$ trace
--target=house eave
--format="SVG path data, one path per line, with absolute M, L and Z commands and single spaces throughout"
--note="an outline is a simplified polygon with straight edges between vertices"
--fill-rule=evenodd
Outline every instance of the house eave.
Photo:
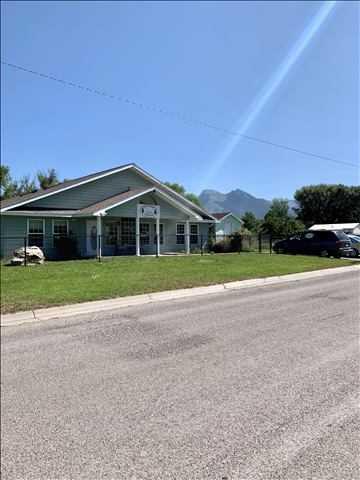
M 34 211 L 30 210 L 19 210 L 13 211 L 15 210 L 9 210 L 11 211 L 7 211 L 1 212 L 2 217 L 3 216 L 7 216 L 38 217 L 50 217 L 67 218 L 71 218 L 75 216 L 77 211 L 70 212 L 52 211 L 44 211 L 38 210 Z
M 66 186 L 55 191 L 45 193 L 35 198 L 30 199 L 23 201 L 19 201 L 19 203 L 2 208 L 0 210 L 1 213 L 5 212 L 10 210 L 39 200 L 71 189 L 91 182 L 119 172 L 124 171 L 130 168 L 133 168 L 134 164 L 129 164 L 116 169 L 99 175 L 73 184 L 73 185 Z
M 101 216 L 106 215 L 108 211 L 112 209 L 127 203 L 137 198 L 140 198 L 145 195 L 151 193 L 157 193 L 160 197 L 164 197 L 168 203 L 172 204 L 176 208 L 182 211 L 192 217 L 198 220 L 203 220 L 203 218 L 194 211 L 186 207 L 176 200 L 161 190 L 157 188 L 152 187 L 148 189 L 124 200 L 119 202 L 115 202 L 114 204 L 107 207 L 94 212 L 92 215 L 97 216 Z
M 21 197 L 18 203 L 1 208 L 0 212 L 3 213 L 14 209 L 48 197 L 97 180 L 129 169 L 135 170 L 139 175 L 155 184 L 155 188 L 168 198 L 174 201 L 177 205 L 181 204 L 188 212 L 192 212 L 197 218 L 205 220 L 202 215 L 215 222 L 217 221 L 212 215 L 202 208 L 196 205 L 192 202 L 176 192 L 148 173 L 135 164 L 131 163 L 105 173 L 100 174 L 88 179 L 80 181 L 71 185 L 65 186 L 55 191 L 48 192 L 44 192 L 44 194 L 36 197 L 21 201 Z M 167 194 L 168 191 L 171 195 Z

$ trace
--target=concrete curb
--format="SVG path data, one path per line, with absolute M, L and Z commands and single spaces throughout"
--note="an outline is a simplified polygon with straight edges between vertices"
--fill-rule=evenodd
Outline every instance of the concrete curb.
M 144 304 L 183 298 L 219 293 L 227 291 L 251 288 L 298 281 L 339 274 L 352 271 L 356 271 L 360 272 L 360 265 L 353 265 L 342 267 L 334 268 L 277 276 L 231 282 L 206 286 L 158 292 L 147 294 L 81 303 L 43 309 L 38 309 L 31 311 L 25 311 L 12 314 L 1 315 L 1 327 L 13 326 L 59 318 L 63 318 L 79 314 L 86 314 L 112 310 L 125 307 L 144 305 Z

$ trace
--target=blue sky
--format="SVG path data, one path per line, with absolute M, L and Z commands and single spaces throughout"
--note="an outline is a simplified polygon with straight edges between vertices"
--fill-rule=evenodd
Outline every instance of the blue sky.
M 276 88 L 270 89 L 277 71 L 324 6 L 324 2 L 121 2 L 2 2 L 2 29 L 1 56 L 3 60 L 145 104 L 183 113 L 193 119 L 208 122 L 224 129 L 239 130 L 248 122 L 245 134 L 348 162 L 359 163 L 359 77 L 359 3 L 338 1 Z M 189 191 L 199 192 L 201 188 L 213 188 L 225 192 L 237 187 L 264 198 L 292 197 L 295 189 L 310 183 L 332 183 L 359 184 L 358 169 L 320 160 L 241 138 L 231 146 L 232 136 L 191 123 L 187 123 L 125 103 L 87 93 L 2 66 L 1 72 L 2 112 L 2 162 L 10 166 L 15 177 L 49 167 L 56 167 L 61 177 L 70 178 L 133 161 L 161 179 L 183 183 Z M 247 121 L 264 93 L 272 92 L 251 122 Z

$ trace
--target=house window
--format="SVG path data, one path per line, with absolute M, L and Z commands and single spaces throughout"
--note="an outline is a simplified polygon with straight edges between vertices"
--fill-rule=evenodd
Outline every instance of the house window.
M 128 245 L 135 245 L 136 243 L 136 227 L 135 218 L 122 218 L 121 223 L 121 245 L 127 246 Z
M 69 224 L 67 219 L 54 219 L 53 222 L 53 243 L 54 247 L 56 247 L 56 243 L 59 238 L 67 236 L 69 231 Z
M 179 245 L 184 245 L 185 243 L 185 224 L 183 223 L 180 223 L 176 224 L 176 244 Z
M 164 242 L 164 226 L 161 222 L 159 225 L 160 231 L 160 244 L 163 244 Z M 156 244 L 156 226 L 154 223 L 154 244 Z
M 56 236 L 66 236 L 68 235 L 69 225 L 68 220 L 59 219 L 55 219 L 54 221 L 53 219 L 53 235 Z
M 104 240 L 104 244 L 108 246 L 115 245 L 116 245 L 117 241 L 117 235 L 118 227 L 117 223 L 113 222 L 111 223 L 106 223 L 104 226 L 105 233 Z
M 28 245 L 31 246 L 37 246 L 41 248 L 44 246 L 45 223 L 44 219 L 28 219 Z
M 190 243 L 193 244 L 197 244 L 199 239 L 199 225 L 197 224 L 191 224 L 190 227 Z
M 150 224 L 148 223 L 140 223 L 140 239 L 141 245 L 149 245 L 150 243 Z

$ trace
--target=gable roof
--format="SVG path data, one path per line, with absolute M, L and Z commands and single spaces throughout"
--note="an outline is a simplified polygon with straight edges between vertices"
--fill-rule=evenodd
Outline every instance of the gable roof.
M 220 220 L 224 218 L 226 216 L 232 212 L 218 212 L 216 213 L 211 213 L 212 216 L 218 220 Z
M 148 187 L 144 188 L 137 188 L 129 189 L 119 194 L 114 195 L 103 200 L 87 206 L 83 208 L 75 210 L 50 210 L 46 209 L 36 210 L 11 210 L 3 212 L 2 215 L 25 216 L 65 217 L 84 217 L 106 215 L 107 211 L 147 194 L 152 193 L 157 194 L 165 199 L 170 204 L 188 214 L 188 215 L 201 221 L 202 217 L 182 204 L 182 203 L 171 197 L 161 190 L 155 187 Z
M 242 223 L 242 221 L 238 216 L 231 212 L 219 212 L 217 213 L 212 213 L 211 216 L 215 218 L 216 218 L 217 221 L 220 222 L 229 216 L 231 216 L 233 217 L 241 223 Z
M 104 200 L 91 205 L 78 211 L 74 216 L 104 215 L 109 210 L 149 193 L 155 193 L 165 198 L 167 202 L 171 203 L 177 208 L 184 211 L 188 214 L 200 220 L 203 218 L 195 212 L 189 209 L 181 203 L 155 187 L 139 188 L 130 189 L 122 193 L 115 195 Z
M 127 164 L 116 167 L 99 172 L 76 178 L 76 179 L 65 181 L 58 184 L 45 190 L 41 189 L 36 192 L 10 198 L 9 199 L 1 200 L 1 211 L 5 211 L 9 209 L 29 203 L 38 199 L 43 198 L 80 185 L 103 177 L 126 169 L 132 166 L 132 164 Z
M 130 189 L 126 191 L 116 195 L 110 197 L 106 199 L 88 206 L 79 210 L 76 215 L 80 215 L 82 216 L 99 214 L 101 212 L 105 212 L 106 210 L 122 204 L 133 199 L 151 192 L 155 189 L 151 187 L 152 188 L 144 188 Z
M 1 212 L 5 212 L 12 209 L 55 194 L 101 178 L 110 175 L 132 168 L 139 174 L 159 187 L 166 192 L 157 191 L 159 193 L 163 193 L 167 198 L 172 197 L 178 205 L 179 202 L 187 204 L 186 210 L 190 210 L 210 221 L 216 220 L 215 218 L 205 210 L 165 185 L 162 182 L 146 172 L 134 163 L 130 163 L 88 175 L 64 182 L 58 184 L 45 190 L 40 190 L 36 192 L 8 199 L 1 202 Z M 106 202 L 111 199 L 106 199 L 102 202 Z M 124 192 L 118 195 L 121 195 L 127 192 Z M 91 206 L 85 208 L 91 209 Z

